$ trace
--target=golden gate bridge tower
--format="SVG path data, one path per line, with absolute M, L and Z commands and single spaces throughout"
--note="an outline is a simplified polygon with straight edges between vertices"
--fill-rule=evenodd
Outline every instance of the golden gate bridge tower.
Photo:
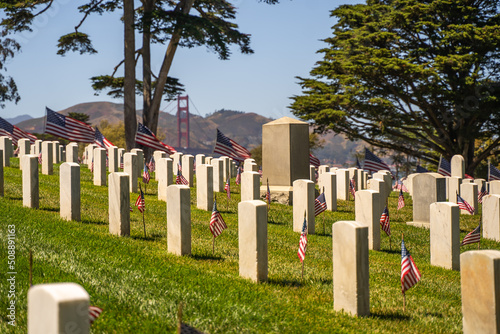
M 189 100 L 188 95 L 184 96 L 179 95 L 177 99 L 177 120 L 178 140 L 177 147 L 182 147 L 189 148 L 189 134 L 190 130 L 189 125 Z M 181 146 L 183 137 L 185 140 L 185 146 Z M 182 126 L 184 123 L 184 127 Z

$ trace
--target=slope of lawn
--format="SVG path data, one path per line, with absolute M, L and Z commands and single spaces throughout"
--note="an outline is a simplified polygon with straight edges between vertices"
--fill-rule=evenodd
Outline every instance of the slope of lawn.
M 210 212 L 196 209 L 196 188 L 191 188 L 192 255 L 180 257 L 167 253 L 167 238 L 166 203 L 157 200 L 157 184 L 154 178 L 146 188 L 145 238 L 141 215 L 134 206 L 138 194 L 131 194 L 131 237 L 112 236 L 108 230 L 108 187 L 93 186 L 91 172 L 83 164 L 81 170 L 82 222 L 66 221 L 59 218 L 59 165 L 54 165 L 54 175 L 40 175 L 40 209 L 31 209 L 22 207 L 22 181 L 18 158 L 11 158 L 11 167 L 4 167 L 5 196 L 0 199 L 0 258 L 4 259 L 0 265 L 0 333 L 25 333 L 27 329 L 27 291 L 29 287 L 29 249 L 33 254 L 33 283 L 74 282 L 83 286 L 89 294 L 91 304 L 103 308 L 103 313 L 92 326 L 92 333 L 175 333 L 178 304 L 183 303 L 183 321 L 205 333 L 300 333 L 313 332 L 454 333 L 462 331 L 462 320 L 459 272 L 429 266 L 429 230 L 408 226 L 404 222 L 412 220 L 412 200 L 406 193 L 406 207 L 396 212 L 398 193 L 393 192 L 389 199 L 392 241 L 382 232 L 381 251 L 370 251 L 370 317 L 358 318 L 333 310 L 332 259 L 332 223 L 343 220 L 354 220 L 354 201 L 339 201 L 337 212 L 326 212 L 316 217 L 316 235 L 309 235 L 304 278 L 301 280 L 301 264 L 297 256 L 300 234 L 292 231 L 292 207 L 273 203 L 270 208 L 268 228 L 269 282 L 257 284 L 238 276 L 238 226 L 237 206 L 240 196 L 238 187 L 232 181 L 232 192 L 228 207 L 225 193 L 217 193 L 218 208 L 229 227 L 215 240 L 215 254 L 212 253 L 212 236 L 209 230 Z M 7 245 L 7 225 L 16 225 L 16 327 L 8 326 Z M 400 244 L 403 232 L 406 244 L 422 274 L 422 281 L 406 292 L 407 311 L 403 313 L 400 274 Z M 479 224 L 480 215 L 471 216 L 461 215 L 461 238 Z M 482 239 L 481 248 L 500 249 L 500 243 Z M 462 251 L 477 249 L 475 244 L 463 247 Z

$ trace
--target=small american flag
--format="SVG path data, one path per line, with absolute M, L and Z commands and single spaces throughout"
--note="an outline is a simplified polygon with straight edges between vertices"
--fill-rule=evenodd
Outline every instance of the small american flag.
M 93 174 L 94 170 L 94 158 L 92 158 L 91 164 L 91 168 L 90 169 Z
M 355 181 L 353 177 L 351 180 L 350 178 L 349 185 L 349 190 L 353 197 L 354 199 L 355 197 L 355 192 L 356 194 L 355 187 Z
M 307 222 L 305 216 L 304 219 L 303 226 L 299 242 L 299 245 L 298 256 L 301 262 L 303 262 L 304 261 L 307 247 Z
M 43 160 L 42 153 L 41 151 L 38 156 L 38 163 L 41 164 L 42 164 Z
M 390 221 L 389 212 L 387 206 L 386 206 L 380 218 L 380 224 L 383 231 L 389 236 L 391 235 L 390 225 Z
M 437 172 L 442 175 L 445 176 L 451 176 L 451 166 L 449 162 L 444 158 L 441 155 Z
M 315 216 L 316 216 L 325 211 L 327 207 L 324 193 L 321 193 L 315 200 Z
M 133 209 L 131 205 L 130 208 L 130 212 L 133 212 Z
M 266 199 L 267 204 L 270 205 L 271 203 L 271 197 L 269 185 L 268 178 L 267 180 L 267 184 Z
M 469 213 L 473 215 L 475 211 L 475 209 L 466 201 L 459 195 L 457 193 L 457 203 L 460 209 L 468 211 Z
M 92 325 L 95 320 L 100 316 L 103 310 L 101 308 L 94 306 L 89 306 L 89 317 L 90 325 Z
M 230 193 L 230 179 L 228 174 L 227 179 L 227 180 L 225 184 L 224 189 L 226 191 L 227 197 L 229 200 L 231 196 Z
M 389 166 L 378 157 L 365 147 L 365 152 L 364 169 L 370 172 L 377 172 L 380 170 L 390 170 Z
M 165 152 L 170 155 L 176 152 L 174 148 L 161 142 L 147 127 L 140 123 L 138 123 L 138 127 L 135 139 L 136 143 L 152 148 L 156 150 L 160 150 Z
M 37 140 L 37 137 L 28 132 L 24 131 L 0 117 L 0 135 L 4 135 L 7 136 L 12 139 L 12 143 L 15 145 L 18 145 L 18 140 L 24 138 L 26 138 L 30 140 L 30 144 L 34 144 L 35 140 Z
M 239 185 L 241 182 L 241 167 L 238 167 L 237 172 L 237 174 L 235 180 L 235 184 Z
M 461 247 L 462 246 L 469 244 L 476 243 L 480 242 L 480 236 L 481 238 L 480 231 L 481 224 L 479 224 L 476 228 L 467 234 L 464 238 L 461 243 Z
M 405 203 L 403 191 L 404 190 L 400 189 L 400 193 L 398 199 L 398 200 L 397 210 L 399 210 L 405 206 Z
M 95 134 L 95 130 L 89 125 L 77 120 L 60 114 L 55 112 L 48 108 L 46 108 L 47 115 L 46 118 L 46 123 L 45 132 L 72 141 L 90 143 L 94 143 Z
M 123 171 L 124 167 L 124 158 L 122 154 L 122 157 L 120 159 L 120 169 L 122 169 Z
M 115 145 L 112 144 L 99 130 L 96 125 L 95 130 L 95 132 L 94 143 L 98 145 L 99 147 L 108 149 L 109 148 Z
M 478 195 L 478 202 L 481 203 L 483 202 L 483 197 L 487 195 L 488 193 L 486 189 L 486 184 L 487 183 L 483 182 L 481 189 Z
M 490 163 L 487 165 L 489 166 L 488 171 L 488 181 L 500 180 L 500 170 Z
M 151 172 L 151 173 L 155 171 L 155 160 L 153 156 L 152 155 L 148 164 L 149 171 Z
M 217 129 L 217 136 L 215 145 L 213 153 L 218 153 L 227 156 L 237 161 L 243 161 L 252 156 L 248 150 L 231 139 L 225 136 L 221 131 Z
M 263 176 L 262 167 L 263 166 L 259 166 L 258 172 L 260 176 L 261 180 Z
M 142 189 L 140 189 L 140 193 L 135 203 L 135 205 L 140 212 L 143 213 L 145 209 L 145 201 L 144 194 L 142 191 Z
M 148 184 L 150 180 L 150 175 L 147 164 L 144 164 L 143 177 L 143 183 Z
M 320 160 L 316 157 L 310 153 L 309 155 L 310 161 L 310 165 L 312 165 L 316 168 L 319 168 L 320 164 Z
M 216 201 L 214 200 L 213 210 L 212 213 L 210 223 L 210 230 L 214 237 L 214 238 L 218 236 L 222 233 L 223 230 L 227 228 L 227 226 L 218 210 L 217 211 Z
M 20 151 L 20 147 L 17 147 L 15 151 L 13 153 L 16 157 L 18 155 Z
M 178 170 L 176 178 L 176 184 L 188 185 L 189 183 L 186 178 L 182 175 L 182 169 L 180 165 L 178 163 Z
M 420 273 L 411 256 L 409 252 L 405 246 L 404 240 L 402 240 L 401 247 L 401 278 L 402 292 L 403 294 L 414 285 L 419 281 L 420 281 L 421 277 Z

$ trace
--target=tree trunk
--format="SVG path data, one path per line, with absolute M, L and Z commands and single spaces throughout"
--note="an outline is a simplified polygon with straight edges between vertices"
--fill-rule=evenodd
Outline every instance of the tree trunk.
M 155 2 L 155 0 L 143 0 L 144 14 L 144 25 L 142 37 L 142 57 L 143 65 L 142 69 L 143 75 L 143 122 L 147 127 L 151 129 L 151 114 L 150 110 L 151 104 L 152 81 L 151 64 L 151 52 L 150 48 L 151 42 L 151 17 Z M 152 148 L 142 147 L 147 162 L 151 155 Z M 156 129 L 152 130 L 156 135 Z
M 163 95 L 164 88 L 167 81 L 168 75 L 179 41 L 181 37 L 182 27 L 177 25 L 173 33 L 165 54 L 161 69 L 157 80 L 152 101 L 151 103 L 150 110 L 151 117 L 149 119 L 148 127 L 152 131 L 156 133 L 158 122 L 159 111 Z M 182 0 L 183 4 L 179 7 L 183 14 L 188 14 L 195 0 Z
M 135 136 L 137 125 L 135 99 L 135 40 L 134 19 L 134 0 L 124 0 L 124 83 L 124 115 L 125 135 L 126 147 L 127 151 L 131 150 L 135 145 Z

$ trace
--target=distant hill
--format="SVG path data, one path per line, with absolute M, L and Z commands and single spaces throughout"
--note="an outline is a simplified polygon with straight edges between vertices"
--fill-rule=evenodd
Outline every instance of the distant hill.
M 273 120 L 257 114 L 222 109 L 204 117 L 190 114 L 190 147 L 203 150 L 212 150 L 215 142 L 217 128 L 229 137 L 249 150 L 261 144 L 262 138 L 262 125 Z M 364 142 L 358 141 L 354 142 L 347 140 L 344 136 L 329 133 L 320 137 L 325 140 L 324 148 L 316 150 L 314 154 L 323 162 L 331 165 L 352 166 L 355 161 L 354 153 L 362 148 Z M 103 120 L 113 124 L 123 121 L 123 104 L 107 102 L 90 102 L 76 105 L 58 112 L 67 115 L 71 112 L 86 113 L 89 117 L 89 122 L 93 125 L 99 125 Z M 177 122 L 176 115 L 160 112 L 157 136 L 171 146 L 178 147 L 177 128 Z M 44 117 L 26 119 L 16 125 L 22 129 L 32 133 L 44 133 Z M 142 110 L 137 110 L 137 120 L 142 121 Z M 184 139 L 181 146 L 185 146 Z
M 22 122 L 26 120 L 32 119 L 32 116 L 25 114 L 23 115 L 18 116 L 11 118 L 4 118 L 6 121 L 14 125 L 18 125 L 16 124 Z

